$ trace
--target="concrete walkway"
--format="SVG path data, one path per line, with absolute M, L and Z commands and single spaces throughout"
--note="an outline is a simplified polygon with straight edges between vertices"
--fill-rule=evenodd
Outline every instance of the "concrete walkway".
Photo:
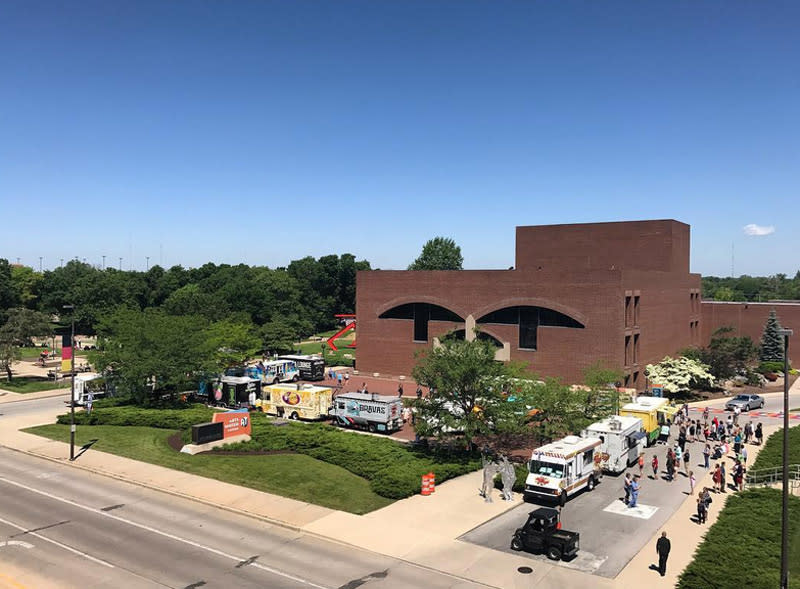
M 722 508 L 725 496 L 716 493 L 706 526 L 695 524 L 689 517 L 695 513 L 696 496 L 688 496 L 664 528 L 672 541 L 667 577 L 662 578 L 648 567 L 656 561 L 655 538 L 648 542 L 615 579 L 608 579 L 519 555 L 504 553 L 457 540 L 463 534 L 519 504 L 521 497 L 517 494 L 514 502 L 503 502 L 495 491 L 493 503 L 486 503 L 478 497 L 482 473 L 471 473 L 437 486 L 433 496 L 414 496 L 363 516 L 341 512 L 97 451 L 89 451 L 71 464 L 68 460 L 68 445 L 18 431 L 30 426 L 53 422 L 60 409 L 49 412 L 13 418 L 0 422 L 0 444 L 30 454 L 239 513 L 448 573 L 455 577 L 499 588 L 559 587 L 563 589 L 591 587 L 604 588 L 640 588 L 644 586 L 670 587 L 675 585 L 678 575 L 690 561 L 696 548 Z M 698 478 L 697 487 L 712 486 L 709 474 Z M 761 448 L 748 445 L 750 465 Z M 519 573 L 518 567 L 532 567 L 532 574 Z M 779 427 L 771 426 L 765 429 L 766 437 Z M 800 393 L 799 379 L 791 389 Z

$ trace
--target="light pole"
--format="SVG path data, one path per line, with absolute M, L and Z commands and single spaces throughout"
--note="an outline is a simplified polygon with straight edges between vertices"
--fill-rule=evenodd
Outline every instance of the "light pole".
M 105 263 L 106 255 L 102 255 L 102 270 L 105 270 Z
M 783 438 L 782 509 L 781 557 L 781 570 L 780 585 L 781 589 L 788 589 L 788 500 L 789 490 L 788 453 L 789 445 L 788 441 L 789 431 L 789 387 L 788 383 L 789 369 L 788 351 L 789 347 L 789 338 L 794 332 L 790 329 L 783 328 L 778 330 L 778 334 L 784 336 L 784 384 L 783 407 Z
M 119 257 L 119 270 L 122 271 L 122 257 Z
M 149 261 L 150 257 L 148 256 L 146 256 L 146 271 L 149 271 Z
M 75 348 L 74 325 L 74 305 L 64 305 L 62 309 L 67 309 L 72 310 L 71 323 L 71 336 L 70 340 L 71 354 L 70 364 L 71 380 L 70 420 L 70 461 L 74 461 L 75 457 L 74 449 L 75 445 L 75 433 L 76 429 L 75 422 Z
M 42 273 L 42 263 L 43 257 L 41 256 L 39 256 L 39 272 Z

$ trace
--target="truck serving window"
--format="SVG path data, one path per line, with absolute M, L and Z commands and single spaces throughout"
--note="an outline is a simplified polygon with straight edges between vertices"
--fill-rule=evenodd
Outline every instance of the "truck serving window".
M 558 478 L 562 478 L 564 473 L 564 465 L 562 464 L 533 459 L 530 464 L 530 473 L 537 474 Z

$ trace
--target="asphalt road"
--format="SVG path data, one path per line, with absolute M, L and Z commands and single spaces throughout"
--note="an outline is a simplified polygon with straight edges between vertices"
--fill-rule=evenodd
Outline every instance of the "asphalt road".
M 673 483 L 667 482 L 665 478 L 666 446 L 657 444 L 645 451 L 645 477 L 642 482 L 639 503 L 645 507 L 634 514 L 624 506 L 623 476 L 605 475 L 594 491 L 581 493 L 571 498 L 562 511 L 562 524 L 564 529 L 580 532 L 580 553 L 570 562 L 560 562 L 559 565 L 610 578 L 615 577 L 629 561 L 666 523 L 688 495 L 689 489 L 688 479 L 682 470 Z M 524 503 L 462 536 L 462 540 L 510 553 L 510 542 L 515 530 L 525 522 L 530 511 L 539 507 L 538 503 Z M 689 469 L 697 475 L 704 473 L 702 453 L 703 443 L 687 443 L 691 458 Z M 765 412 L 782 411 L 783 399 L 781 394 L 765 396 Z M 750 419 L 755 423 L 760 421 L 765 425 L 782 425 L 782 418 L 740 416 L 740 425 Z M 658 455 L 661 472 L 658 479 L 651 479 L 650 462 L 654 453 Z M 800 394 L 790 395 L 790 409 L 800 407 Z M 547 560 L 545 555 L 527 554 L 533 560 Z M 726 399 L 713 403 L 712 407 L 723 408 Z M 692 411 L 689 418 L 699 419 L 700 412 Z M 627 470 L 632 473 L 638 472 L 638 466 Z M 541 505 L 554 506 L 543 501 Z
M 472 588 L 478 585 L 383 556 L 359 550 L 154 491 L 0 448 L 0 559 L 3 563 L 0 580 L 14 587 L 176 587 L 245 587 L 350 589 L 426 587 L 433 588 Z
M 58 396 L 27 400 L 23 398 L 22 400 L 2 403 L 0 403 L 0 425 L 4 416 L 9 417 L 32 415 L 46 410 L 57 409 L 67 412 L 69 408 L 66 403 L 69 399 L 69 391 Z

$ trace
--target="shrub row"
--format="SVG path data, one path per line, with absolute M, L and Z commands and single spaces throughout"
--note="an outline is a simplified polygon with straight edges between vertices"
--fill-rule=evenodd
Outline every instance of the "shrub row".
M 434 472 L 438 483 L 480 468 L 480 458 L 475 454 L 437 452 L 430 449 L 411 447 L 389 439 L 361 435 L 336 429 L 324 424 L 288 424 L 276 426 L 269 421 L 257 418 L 253 420 L 253 434 L 250 442 L 225 446 L 216 451 L 292 450 L 343 468 L 370 481 L 371 488 L 376 493 L 387 498 L 398 499 L 420 492 L 422 474 Z
M 783 451 L 782 445 L 783 435 L 783 429 L 781 428 L 768 437 L 764 444 L 750 470 L 754 471 L 759 469 L 779 467 L 782 465 Z M 789 427 L 789 465 L 800 464 L 800 427 Z
M 89 414 L 85 412 L 79 412 L 75 414 L 75 422 L 80 425 L 142 426 L 169 429 L 189 429 L 192 425 L 210 421 L 214 411 L 202 404 L 187 404 L 181 409 L 156 409 L 131 406 L 106 407 L 96 408 Z M 70 424 L 70 417 L 68 413 L 58 416 L 57 422 L 63 424 Z

